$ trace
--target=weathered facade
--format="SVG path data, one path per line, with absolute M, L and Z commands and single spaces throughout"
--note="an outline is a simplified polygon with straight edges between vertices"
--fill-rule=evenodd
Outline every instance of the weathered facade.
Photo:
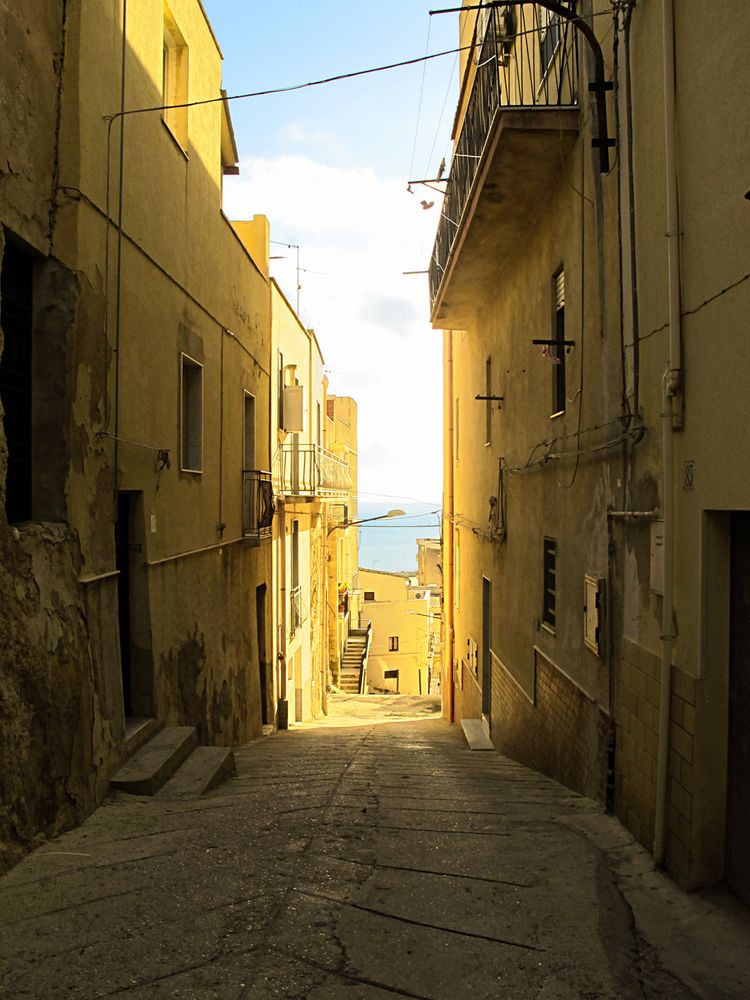
M 0 863 L 8 864 L 37 837 L 75 822 L 95 807 L 142 721 L 196 725 L 203 741 L 231 745 L 262 731 L 262 696 L 271 641 L 269 536 L 273 504 L 270 471 L 270 298 L 266 222 L 260 218 L 234 229 L 221 212 L 222 173 L 237 171 L 228 105 L 221 99 L 221 54 L 198 0 L 142 3 L 123 23 L 124 5 L 100 2 L 0 4 L 5 56 L 2 63 L 0 208 L 2 264 L 0 390 L 3 412 L 0 601 Z M 160 109 L 210 95 L 217 100 L 196 108 Z
M 326 554 L 332 507 L 344 504 L 351 490 L 352 473 L 347 460 L 328 449 L 327 382 L 323 367 L 323 357 L 314 331 L 305 328 L 277 285 L 272 282 L 272 327 L 274 366 L 272 382 L 276 418 L 273 481 L 278 507 L 274 531 L 274 647 L 279 670 L 275 682 L 283 720 L 305 722 L 327 710 L 327 638 L 330 603 L 335 602 L 335 589 L 329 597 Z
M 613 4 L 588 1 L 565 5 L 581 22 L 531 2 L 460 14 L 461 43 L 475 46 L 462 57 L 462 88 L 455 129 L 454 156 L 432 263 L 432 324 L 445 330 L 444 704 L 454 718 L 486 717 L 496 747 L 610 806 L 685 885 L 704 885 L 725 876 L 744 897 L 750 790 L 750 748 L 740 735 L 750 714 L 746 675 L 747 511 L 750 505 L 743 409 L 748 375 L 742 348 L 748 301 L 748 235 L 742 166 L 749 154 L 747 133 L 738 127 L 739 97 L 748 74 L 729 1 L 712 7 L 710 38 L 684 2 Z M 733 79 L 731 95 L 720 81 Z
M 371 692 L 390 692 L 412 695 L 425 695 L 429 693 L 432 644 L 431 589 L 417 583 L 417 578 L 410 574 L 359 568 L 359 579 L 363 597 L 361 617 L 363 626 L 371 622 L 372 632 L 367 669 L 367 685 Z
M 344 462 L 349 470 L 350 484 L 347 493 L 331 508 L 326 543 L 328 601 L 327 648 L 329 684 L 339 685 L 342 659 L 351 630 L 359 629 L 362 597 L 358 571 L 358 553 L 359 537 L 357 528 L 346 524 L 357 521 L 358 505 L 357 485 L 358 481 L 357 404 L 352 397 L 329 395 L 326 401 L 326 429 L 328 446 L 340 461 Z

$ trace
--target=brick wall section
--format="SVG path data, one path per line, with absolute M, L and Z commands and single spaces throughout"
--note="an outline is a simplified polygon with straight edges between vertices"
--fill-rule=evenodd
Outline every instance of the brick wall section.
M 502 668 L 494 668 L 492 679 L 492 738 L 498 750 L 550 776 L 568 787 L 603 803 L 606 799 L 607 749 L 611 726 L 609 718 L 592 700 L 549 662 L 538 655 L 536 674 L 535 705 L 531 703 Z
M 650 852 L 653 848 L 657 771 L 660 659 L 655 655 L 624 638 L 615 688 L 616 743 L 615 782 L 615 812 L 619 819 Z M 695 680 L 675 667 L 672 673 L 672 699 L 670 709 L 670 743 L 666 829 L 666 863 L 671 875 L 684 884 L 690 882 L 690 856 L 693 780 L 693 739 L 695 724 Z
M 677 668 L 672 669 L 672 691 L 670 711 L 670 745 L 668 779 L 668 799 L 666 823 L 666 866 L 671 875 L 679 882 L 686 885 L 691 884 L 691 856 L 693 789 L 693 759 L 695 724 L 696 680 Z

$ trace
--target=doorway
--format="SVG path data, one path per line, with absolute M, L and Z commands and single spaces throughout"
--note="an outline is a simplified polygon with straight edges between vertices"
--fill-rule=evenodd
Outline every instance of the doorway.
M 491 619 L 492 586 L 490 580 L 483 576 L 482 581 L 482 632 L 481 655 L 482 695 L 482 712 L 491 727 L 491 655 L 490 651 L 492 634 Z
M 117 519 L 115 530 L 116 567 L 118 571 L 118 610 L 119 640 L 124 714 L 126 718 L 147 718 L 154 716 L 153 687 L 153 666 L 146 575 L 147 571 L 144 559 L 144 525 L 142 492 L 122 491 L 117 494 Z
M 733 512 L 731 522 L 730 628 L 727 814 L 726 853 L 725 871 L 728 884 L 744 903 L 750 905 L 750 512 Z
M 260 689 L 261 719 L 263 726 L 270 723 L 268 697 L 268 672 L 266 638 L 266 583 L 256 587 L 256 628 Z

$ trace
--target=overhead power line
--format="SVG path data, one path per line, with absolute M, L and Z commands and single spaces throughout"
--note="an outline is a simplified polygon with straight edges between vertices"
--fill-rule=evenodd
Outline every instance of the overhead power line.
M 186 108 L 292 92 L 377 73 L 389 71 L 421 63 L 457 53 L 472 46 L 464 46 L 379 66 L 340 74 L 300 84 L 268 89 L 240 94 L 230 95 L 172 104 L 165 104 L 129 109 L 105 116 L 105 120 L 112 122 L 121 117 L 155 111 L 161 111 Z

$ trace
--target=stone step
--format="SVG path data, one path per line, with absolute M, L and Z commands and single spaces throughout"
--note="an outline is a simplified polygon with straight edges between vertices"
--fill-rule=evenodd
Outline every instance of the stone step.
M 199 796 L 216 787 L 228 777 L 236 775 L 236 767 L 232 747 L 198 746 L 176 772 L 157 793 L 157 798 L 181 799 Z
M 158 733 L 134 754 L 116 773 L 111 780 L 111 787 L 134 794 L 147 795 L 154 795 L 180 767 L 198 744 L 197 730 L 193 727 L 166 727 Z
M 487 732 L 483 719 L 462 719 L 461 723 L 463 731 L 470 749 L 479 751 L 494 750 L 494 745 Z

